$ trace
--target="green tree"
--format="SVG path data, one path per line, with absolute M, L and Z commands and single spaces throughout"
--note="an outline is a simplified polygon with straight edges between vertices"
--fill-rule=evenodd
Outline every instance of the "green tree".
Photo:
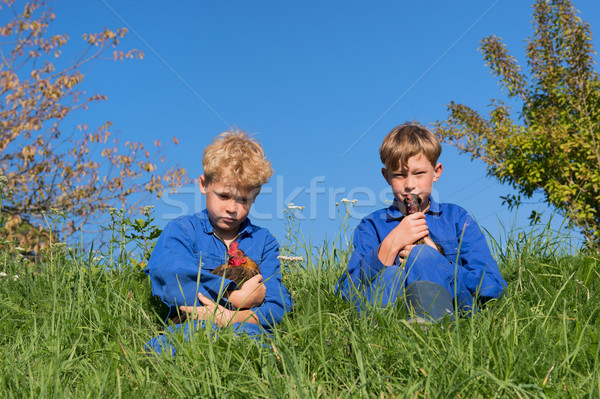
M 2 201 L 1 214 L 8 218 L 0 229 L 0 238 L 7 237 L 29 251 L 37 252 L 43 244 L 47 233 L 43 223 L 43 213 L 65 212 L 71 217 L 62 234 L 69 235 L 110 207 L 119 206 L 135 209 L 135 204 L 130 204 L 133 195 L 143 193 L 161 194 L 167 188 L 173 189 L 187 181 L 185 169 L 164 166 L 159 140 L 151 151 L 138 142 L 122 142 L 110 133 L 111 123 L 107 122 L 95 130 L 82 123 L 74 132 L 64 135 L 62 126 L 67 118 L 73 124 L 75 110 L 85 109 L 92 103 L 105 100 L 106 96 L 99 94 L 87 95 L 80 86 L 84 78 L 81 68 L 108 56 L 116 61 L 131 58 L 142 58 L 143 54 L 136 50 L 124 52 L 117 49 L 121 38 L 126 34 L 126 29 L 108 30 L 83 35 L 83 48 L 73 62 L 67 63 L 60 57 L 69 40 L 66 35 L 48 35 L 48 28 L 55 17 L 43 0 L 18 1 L 0 0 L 0 8 L 6 18 L 12 14 L 12 19 L 0 27 L 0 175 L 7 176 L 5 191 L 12 193 Z
M 598 249 L 600 245 L 600 78 L 594 68 L 592 36 L 589 24 L 580 18 L 569 0 L 537 0 L 533 7 L 533 35 L 527 41 L 526 50 L 528 73 L 524 73 L 500 38 L 493 36 L 482 39 L 480 51 L 493 74 L 498 77 L 509 100 L 522 105 L 518 118 L 514 117 L 510 106 L 499 100 L 492 100 L 488 118 L 464 105 L 452 102 L 448 107 L 449 118 L 436 124 L 441 140 L 486 163 L 488 174 L 518 190 L 519 196 L 506 197 L 509 207 L 514 206 L 522 195 L 529 199 L 536 191 L 544 194 L 545 200 L 582 232 L 589 245 Z

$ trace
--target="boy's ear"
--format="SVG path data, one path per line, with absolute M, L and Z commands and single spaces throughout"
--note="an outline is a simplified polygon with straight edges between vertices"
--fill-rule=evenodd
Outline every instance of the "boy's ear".
M 441 163 L 437 163 L 435 167 L 434 168 L 434 176 L 433 181 L 435 182 L 438 180 L 442 173 L 443 169 L 443 167 Z
M 202 194 L 206 194 L 206 182 L 204 174 L 199 177 L 199 182 L 200 190 Z
M 389 185 L 391 185 L 389 178 L 389 176 L 386 168 L 382 168 L 381 171 L 384 178 L 388 184 Z

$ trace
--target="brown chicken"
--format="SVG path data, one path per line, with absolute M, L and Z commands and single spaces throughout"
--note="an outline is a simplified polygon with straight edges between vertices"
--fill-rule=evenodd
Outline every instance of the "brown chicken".
M 416 194 L 409 194 L 409 196 L 405 198 L 404 202 L 407 210 L 407 215 L 410 215 L 421 210 L 421 205 L 422 201 L 420 197 Z M 445 252 L 442 246 L 438 243 L 434 243 L 437 249 L 441 254 L 445 256 Z M 415 245 L 425 244 L 424 237 L 415 242 Z
M 214 269 L 211 273 L 216 275 L 225 277 L 236 282 L 240 286 L 247 280 L 260 273 L 259 267 L 256 263 L 246 256 L 244 252 L 239 247 L 239 243 L 234 241 L 230 245 L 228 251 L 229 258 L 228 262 Z
M 260 273 L 258 265 L 245 255 L 243 251 L 239 249 L 239 244 L 236 242 L 232 242 L 229 247 L 228 252 L 229 257 L 228 262 L 212 270 L 211 273 L 219 276 L 223 276 L 235 282 L 241 287 L 245 281 Z M 176 325 L 182 323 L 188 318 L 187 313 L 183 313 L 172 316 L 171 319 Z

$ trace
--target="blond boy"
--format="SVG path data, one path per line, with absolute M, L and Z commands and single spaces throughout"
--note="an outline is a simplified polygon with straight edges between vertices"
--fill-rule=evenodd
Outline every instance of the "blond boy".
M 153 294 L 159 296 L 171 309 L 171 316 L 195 319 L 195 327 L 209 320 L 219 327 L 232 326 L 236 331 L 254 335 L 270 330 L 292 307 L 291 296 L 282 283 L 278 258 L 279 247 L 275 239 L 266 229 L 255 226 L 248 218 L 251 207 L 262 186 L 273 174 L 271 166 L 258 142 L 242 132 L 229 131 L 220 135 L 204 150 L 203 161 L 204 174 L 199 179 L 201 192 L 206 196 L 206 209 L 200 213 L 175 219 L 166 226 L 157 242 L 146 271 L 150 275 Z M 210 271 L 227 262 L 229 246 L 235 240 L 241 250 L 251 259 L 259 265 L 260 273 L 239 286 L 232 280 L 214 275 Z M 174 351 L 164 334 L 150 341 L 147 346 L 159 352 L 166 347 Z M 187 338 L 189 323 L 183 327 Z

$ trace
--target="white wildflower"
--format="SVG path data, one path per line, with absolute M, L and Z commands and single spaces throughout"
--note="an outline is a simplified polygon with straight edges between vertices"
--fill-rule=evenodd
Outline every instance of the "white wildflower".
M 344 198 L 340 201 L 343 203 L 349 203 L 354 204 L 358 202 L 358 200 L 356 199 L 351 200 L 347 198 Z
M 298 206 L 293 204 L 294 203 L 289 203 L 287 208 L 290 209 L 297 209 L 302 210 L 306 207 L 302 206 Z
M 7 277 L 8 276 L 7 273 L 3 272 L 0 272 L 0 277 Z
M 290 256 L 280 255 L 279 254 L 278 259 L 288 261 L 302 261 L 304 257 L 300 256 Z
M 13 277 L 13 281 L 15 281 L 19 279 L 19 277 L 20 276 L 16 275 Z

